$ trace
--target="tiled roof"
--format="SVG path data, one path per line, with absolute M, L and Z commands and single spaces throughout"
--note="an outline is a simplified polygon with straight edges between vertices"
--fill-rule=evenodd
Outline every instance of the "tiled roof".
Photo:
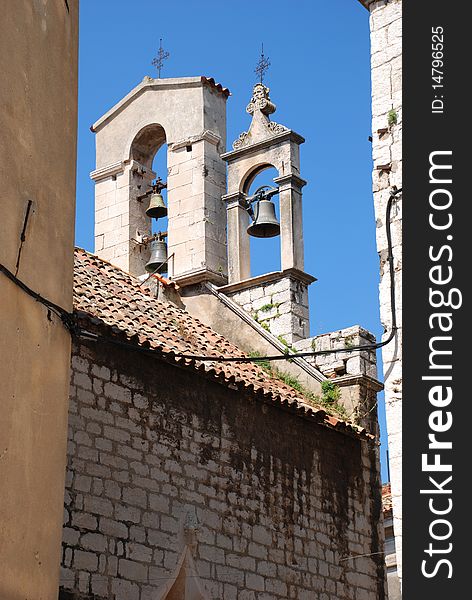
M 390 482 L 382 485 L 382 507 L 384 516 L 390 515 L 392 510 L 392 498 L 391 487 Z
M 202 82 L 214 88 L 225 96 L 227 97 L 232 94 L 231 93 L 229 89 L 223 86 L 215 81 L 214 78 L 210 77 L 201 76 L 201 78 Z
M 308 404 L 306 399 L 292 388 L 280 381 L 272 378 L 254 363 L 226 362 L 203 362 L 180 358 L 175 358 L 175 354 L 242 356 L 243 352 L 225 338 L 185 311 L 171 304 L 158 301 L 150 291 L 140 286 L 139 281 L 120 269 L 78 247 L 75 252 L 74 287 L 74 308 L 83 329 L 113 337 L 159 351 L 163 360 L 194 369 L 228 387 L 244 390 L 267 402 L 275 403 L 302 416 L 349 434 L 371 438 L 365 430 L 327 414 L 323 409 Z

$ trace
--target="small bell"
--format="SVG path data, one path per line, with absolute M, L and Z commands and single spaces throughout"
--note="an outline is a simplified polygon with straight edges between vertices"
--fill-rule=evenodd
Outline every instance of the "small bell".
M 280 235 L 280 225 L 276 216 L 274 203 L 270 200 L 265 198 L 262 198 L 257 201 L 255 208 L 255 214 L 253 222 L 247 229 L 247 233 L 253 237 L 264 238 L 274 237 Z
M 148 273 L 162 273 L 167 272 L 167 245 L 165 241 L 161 239 L 156 239 L 151 242 L 150 246 L 151 250 L 151 254 L 149 262 L 145 266 L 145 268 Z
M 167 208 L 165 204 L 162 196 L 160 192 L 153 192 L 151 196 L 149 206 L 146 210 L 146 215 L 152 218 L 158 219 L 167 216 Z

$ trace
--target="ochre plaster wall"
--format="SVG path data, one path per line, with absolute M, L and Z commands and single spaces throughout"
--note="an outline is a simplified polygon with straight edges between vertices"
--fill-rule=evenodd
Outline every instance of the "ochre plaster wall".
M 38 293 L 69 310 L 72 305 L 72 296 L 77 108 L 77 60 L 78 0 L 15 0 L 3 3 L 0 24 L 0 70 L 2 77 L 0 88 L 0 162 L 1 168 L 0 205 L 0 262 L 15 273 L 27 204 L 32 202 L 17 272 L 18 277 Z M 70 336 L 58 318 L 0 274 L 0 379 L 2 383 L 0 425 L 0 599 L 5 600 L 57 600 L 66 442 L 70 356 Z

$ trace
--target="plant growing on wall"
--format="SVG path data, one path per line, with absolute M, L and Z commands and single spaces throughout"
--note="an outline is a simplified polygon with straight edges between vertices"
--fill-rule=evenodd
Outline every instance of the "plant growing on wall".
M 396 110 L 392 108 L 388 113 L 387 117 L 389 128 L 398 123 L 397 122 L 398 116 Z
M 326 412 L 339 416 L 346 419 L 348 416 L 344 407 L 338 403 L 341 394 L 339 386 L 330 381 L 326 381 L 322 382 L 322 396 L 317 395 L 307 389 L 299 382 L 297 378 L 290 374 L 280 371 L 273 367 L 269 360 L 262 360 L 255 363 L 259 366 L 271 377 L 280 381 L 291 387 L 306 399 L 308 403 L 318 407 L 322 406 Z M 248 354 L 252 357 L 261 357 L 260 352 L 254 351 Z
M 341 391 L 338 385 L 331 381 L 328 380 L 321 383 L 322 393 L 322 398 L 325 403 L 331 405 L 336 405 L 341 395 Z

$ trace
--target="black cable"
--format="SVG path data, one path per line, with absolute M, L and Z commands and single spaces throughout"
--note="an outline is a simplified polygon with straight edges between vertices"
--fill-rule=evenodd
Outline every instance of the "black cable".
M 395 286 L 394 258 L 393 256 L 390 219 L 393 202 L 403 188 L 393 190 L 388 200 L 386 210 L 386 234 L 388 246 L 388 254 L 387 259 L 389 263 L 390 283 L 391 315 L 392 324 L 390 333 L 386 340 L 373 344 L 354 346 L 347 348 L 304 352 L 293 354 L 287 353 L 280 355 L 251 357 L 247 356 L 238 357 L 228 356 L 201 356 L 165 351 L 165 355 L 172 354 L 175 359 L 184 359 L 203 362 L 209 361 L 218 362 L 239 362 L 243 363 L 267 361 L 274 361 L 317 356 L 341 352 L 350 352 L 376 350 L 390 343 L 394 338 L 397 330 L 396 315 Z M 67 311 L 58 305 L 48 300 L 27 286 L 2 264 L 0 264 L 0 270 L 14 283 L 29 295 L 59 316 L 66 327 L 75 337 L 117 345 L 152 355 L 160 355 L 163 349 L 159 348 L 152 349 L 106 336 L 102 336 L 82 329 L 77 325 L 75 314 Z
M 354 346 L 347 348 L 302 352 L 294 354 L 287 353 L 282 355 L 278 355 L 255 357 L 229 357 L 203 356 L 183 354 L 174 354 L 175 358 L 203 361 L 228 362 L 251 362 L 272 361 L 318 356 L 340 352 L 350 352 L 376 350 L 381 348 L 391 342 L 394 338 L 398 329 L 396 319 L 395 278 L 393 250 L 392 248 L 391 225 L 390 219 L 393 202 L 402 190 L 401 188 L 392 191 L 387 202 L 386 213 L 386 233 L 388 249 L 387 261 L 389 262 L 390 286 L 391 314 L 391 320 L 392 324 L 389 336 L 384 341 L 373 344 Z
M 28 222 L 30 212 L 32 204 L 33 204 L 32 200 L 28 200 L 28 202 L 24 219 L 22 231 L 20 235 L 20 245 L 18 251 L 16 266 L 15 272 L 15 276 L 19 275 L 18 274 L 20 263 L 21 255 L 23 247 L 26 237 L 26 230 Z
M 62 321 L 65 326 L 72 334 L 74 333 L 79 334 L 74 313 L 69 312 L 60 306 L 42 296 L 33 290 L 12 273 L 9 269 L 7 269 L 4 265 L 0 264 L 0 271 L 16 285 L 38 302 L 42 304 L 55 313 Z

